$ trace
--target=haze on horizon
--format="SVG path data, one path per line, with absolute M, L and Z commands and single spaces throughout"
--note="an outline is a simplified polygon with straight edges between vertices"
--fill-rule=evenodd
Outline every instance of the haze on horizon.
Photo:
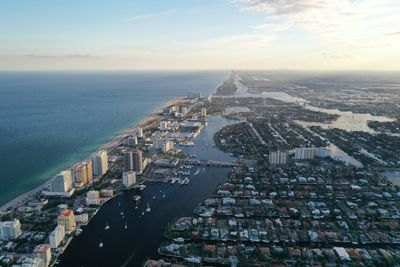
M 333 70 L 400 70 L 400 2 L 396 0 L 216 0 L 112 1 L 101 0 L 83 1 L 22 0 L 0 2 L 0 70 L 42 70 L 57 69 L 61 70 L 122 69 L 275 69 L 279 68 Z

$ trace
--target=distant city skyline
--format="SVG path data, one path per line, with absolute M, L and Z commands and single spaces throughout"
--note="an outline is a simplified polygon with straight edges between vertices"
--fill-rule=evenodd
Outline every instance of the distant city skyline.
M 364 70 L 400 70 L 400 2 L 393 0 L 200 0 L 130 1 L 56 1 L 46 0 L 40 1 L 23 0 L 19 1 L 1 1 L 0 6 L 0 70 L 175 70 L 208 69 L 273 69 Z

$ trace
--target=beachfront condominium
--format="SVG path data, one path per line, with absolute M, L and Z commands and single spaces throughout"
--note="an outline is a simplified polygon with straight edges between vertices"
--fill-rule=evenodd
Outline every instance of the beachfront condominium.
M 62 211 L 61 211 L 58 216 L 58 224 L 64 226 L 65 232 L 67 234 L 69 234 L 74 231 L 76 227 L 76 223 L 74 214 L 72 210 L 67 209 Z
M 17 219 L 13 219 L 15 220 L 0 222 L 0 240 L 9 240 L 17 238 L 22 232 L 21 229 L 21 224 L 19 220 Z
M 136 173 L 133 171 L 126 171 L 128 172 L 124 172 L 123 175 L 122 183 L 125 188 L 129 188 L 130 187 L 136 183 Z
M 130 149 L 124 152 L 124 170 L 127 171 L 135 171 L 139 174 L 141 174 L 143 171 L 143 160 L 142 151 L 140 150 L 134 149 Z
M 86 203 L 88 206 L 93 205 L 100 205 L 101 202 L 100 197 L 99 191 L 92 190 L 88 192 L 87 191 Z
M 52 255 L 51 254 L 51 246 L 48 244 L 39 244 L 41 245 L 37 245 L 34 249 L 34 253 L 35 257 L 42 260 L 43 262 L 44 263 L 40 266 L 46 266 L 46 267 L 50 265 Z
M 72 187 L 72 174 L 71 170 L 65 170 L 56 175 L 56 176 L 52 182 L 51 185 L 52 192 L 64 193 L 69 191 Z
M 88 160 L 83 162 L 77 166 L 75 172 L 76 170 L 75 176 L 76 174 L 75 181 L 75 185 L 76 187 L 80 187 L 92 181 L 93 177 L 92 162 L 92 160 Z
M 98 177 L 100 177 L 104 175 L 108 170 L 108 156 L 107 151 L 103 150 L 100 150 L 93 159 L 93 174 Z
M 137 128 L 136 132 L 136 136 L 139 138 L 143 138 L 143 129 L 141 128 Z
M 49 237 L 50 244 L 51 248 L 56 249 L 61 243 L 64 239 L 65 235 L 65 230 L 64 226 L 59 224 L 51 233 Z

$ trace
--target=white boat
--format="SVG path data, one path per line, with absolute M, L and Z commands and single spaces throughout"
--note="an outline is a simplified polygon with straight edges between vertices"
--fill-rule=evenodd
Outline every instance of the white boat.
M 80 235 L 83 231 L 83 230 L 79 228 L 79 229 L 76 230 L 75 235 L 76 236 Z
M 199 174 L 201 170 L 201 168 L 198 168 L 194 174 L 193 175 L 195 176 Z
M 140 185 L 139 190 L 142 191 L 147 187 L 144 185 Z
M 125 229 L 129 228 L 128 227 L 126 221 L 125 224 Z
M 108 223 L 106 223 L 105 230 L 106 230 L 110 229 L 110 225 L 109 227 Z
M 165 198 L 166 197 L 165 192 L 162 196 L 162 198 Z
M 143 216 L 145 214 L 144 210 L 141 214 Z
M 156 196 L 151 197 L 154 199 L 156 199 Z
M 120 214 L 122 217 L 124 214 L 124 212 L 121 211 Z
M 99 248 L 102 248 L 104 245 L 102 241 L 100 241 L 99 246 Z
M 151 210 L 150 205 L 149 207 L 149 203 L 147 203 L 147 205 L 146 212 L 150 212 Z

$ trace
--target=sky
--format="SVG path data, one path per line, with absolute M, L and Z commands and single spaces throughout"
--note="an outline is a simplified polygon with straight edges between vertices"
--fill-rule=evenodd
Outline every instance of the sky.
M 400 1 L 396 0 L 173 0 L 56 0 L 1 0 L 0 5 L 0 70 L 147 70 L 240 69 L 300 69 L 323 70 L 400 70 Z

